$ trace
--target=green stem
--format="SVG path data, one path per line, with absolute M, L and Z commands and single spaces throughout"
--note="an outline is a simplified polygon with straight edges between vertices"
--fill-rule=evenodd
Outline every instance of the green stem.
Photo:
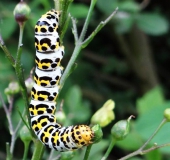
M 23 23 L 19 25 L 20 27 L 19 39 L 18 46 L 18 50 L 22 44 L 23 34 L 25 23 Z
M 105 154 L 102 158 L 101 160 L 106 160 L 106 159 L 109 155 L 112 150 L 112 149 L 114 146 L 116 142 L 116 140 L 114 139 L 112 139 L 108 148 Z
M 118 10 L 118 9 L 117 7 L 113 13 L 112 11 L 112 14 L 104 21 L 100 22 L 100 23 L 96 28 L 91 34 L 82 44 L 82 48 L 85 48 L 93 39 L 100 30 L 110 21 L 117 12 Z
M 64 73 L 61 78 L 60 83 L 60 90 L 62 88 L 65 82 L 65 81 L 69 75 L 73 65 L 74 65 L 74 63 L 81 49 L 81 45 L 76 45 L 70 60 L 64 72 Z
M 6 150 L 7 156 L 6 160 L 12 160 L 12 154 L 10 152 L 10 146 L 8 142 L 6 144 Z
M 29 148 L 30 140 L 29 142 L 25 142 L 24 145 L 24 151 L 23 160 L 27 160 L 27 157 Z
M 84 40 L 85 34 L 87 30 L 89 24 L 93 9 L 97 1 L 98 0 L 91 0 L 90 8 L 89 9 L 85 22 L 83 26 L 83 28 L 80 35 L 79 40 L 79 42 L 82 42 Z
M 34 147 L 35 147 L 32 159 L 30 160 L 38 160 L 42 159 L 42 157 L 44 149 L 44 145 L 42 144 L 43 143 L 38 140 L 35 140 L 34 143 Z
M 167 119 L 163 119 L 159 126 L 158 127 L 155 131 L 151 136 L 144 144 L 139 150 L 143 150 L 143 148 L 145 148 L 148 143 L 149 143 L 158 132 L 167 121 L 165 120 Z
M 88 160 L 88 159 L 92 145 L 92 144 L 88 146 L 87 146 L 84 158 L 83 160 Z
M 134 156 L 141 154 L 141 155 L 145 153 L 148 153 L 144 150 L 143 150 L 153 138 L 158 132 L 167 121 L 166 122 L 166 118 L 165 120 L 164 118 L 158 127 L 150 137 L 144 144 L 144 145 L 141 146 L 137 151 L 133 152 L 126 156 L 119 159 L 120 160 L 125 160 Z M 154 147 L 154 149 L 157 149 L 157 147 Z M 153 151 L 153 148 L 152 149 Z
M 25 103 L 26 109 L 24 113 L 25 114 L 26 112 L 28 117 L 29 123 L 30 125 L 31 123 L 31 122 L 29 114 L 29 104 L 27 92 L 27 88 L 26 88 L 24 75 L 22 66 L 21 65 L 22 46 L 22 42 L 23 36 L 24 26 L 26 25 L 22 24 L 24 25 L 20 25 L 20 29 L 19 40 L 17 53 L 15 67 L 15 71 L 17 76 L 21 91 L 23 99 Z M 32 135 L 34 135 L 33 132 Z
M 76 45 L 71 58 L 64 72 L 64 73 L 61 78 L 60 83 L 60 88 L 61 90 L 63 86 L 65 82 L 65 81 L 69 75 L 71 70 L 72 70 L 74 64 L 77 57 L 80 52 L 82 47 L 81 48 L 81 44 L 85 36 L 86 31 L 89 23 L 92 12 L 97 0 L 92 0 L 91 3 L 88 13 L 87 17 L 82 30 L 79 38 L 76 42 Z

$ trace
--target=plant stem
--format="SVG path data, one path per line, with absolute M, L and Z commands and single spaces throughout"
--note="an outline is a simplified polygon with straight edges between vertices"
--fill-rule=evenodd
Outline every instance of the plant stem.
M 98 0 L 91 0 L 90 8 L 89 9 L 85 22 L 83 26 L 83 28 L 80 35 L 79 40 L 81 43 L 83 41 L 87 30 L 87 28 L 89 24 L 93 9 L 97 1 Z
M 23 34 L 25 23 L 21 23 L 23 24 L 19 24 L 20 31 L 19 36 L 18 49 L 19 51 L 19 49 L 22 44 Z
M 84 158 L 83 160 L 88 160 L 89 155 L 92 145 L 92 144 L 88 146 L 87 146 Z
M 7 156 L 6 160 L 12 160 L 12 154 L 10 152 L 10 146 L 8 142 L 6 144 L 6 150 Z
M 42 158 L 43 153 L 44 149 L 44 145 L 43 145 L 41 141 L 40 143 L 40 141 L 36 139 L 35 141 L 34 139 L 34 145 L 35 147 L 32 159 L 30 160 L 41 160 Z
M 141 155 L 146 153 L 152 150 L 154 150 L 158 148 L 167 146 L 167 144 L 166 144 L 159 146 L 155 146 L 150 148 L 146 150 L 143 150 L 153 138 L 158 132 L 167 121 L 165 120 L 167 119 L 163 119 L 159 126 L 157 128 L 147 141 L 136 151 L 131 153 L 128 155 L 119 159 L 120 160 L 125 160 L 132 157 L 137 155 L 140 154 L 141 154 Z
M 109 155 L 116 142 L 116 140 L 114 139 L 112 139 L 108 148 L 105 154 L 102 158 L 101 160 L 106 160 L 106 159 Z
M 110 21 L 117 12 L 118 11 L 118 7 L 114 10 L 116 11 L 113 11 L 109 17 L 104 21 L 101 21 L 100 23 L 96 28 L 91 34 L 82 44 L 82 48 L 85 48 L 93 39 L 98 32 Z
M 69 61 L 67 66 L 64 72 L 64 73 L 61 78 L 60 83 L 60 88 L 62 88 L 65 82 L 65 81 L 69 75 L 73 65 L 74 65 L 76 59 L 81 49 L 81 46 L 80 45 L 76 45 L 75 47 L 72 55 L 70 61 Z
M 26 88 L 24 75 L 22 66 L 21 65 L 22 46 L 22 42 L 23 36 L 24 26 L 26 25 L 22 24 L 24 25 L 20 25 L 19 24 L 20 28 L 19 40 L 17 53 L 15 67 L 15 71 L 17 76 L 21 91 L 23 99 L 25 103 L 26 110 L 25 110 L 23 115 L 25 115 L 26 112 L 27 114 L 28 120 L 31 127 L 31 122 L 29 114 L 29 104 L 27 92 L 27 88 Z M 34 136 L 33 132 L 32 134 L 32 129 L 31 131 L 32 135 Z
M 84 25 L 79 38 L 75 43 L 76 45 L 73 52 L 72 56 L 64 72 L 64 73 L 61 78 L 60 83 L 60 89 L 62 88 L 65 82 L 65 81 L 69 75 L 70 74 L 70 70 L 71 71 L 77 57 L 81 50 L 81 44 L 84 39 L 87 28 L 91 17 L 92 12 L 97 0 L 91 0 L 91 2 L 87 17 L 86 18 Z M 76 24 L 73 24 L 74 28 L 73 29 L 76 27 L 74 25 Z M 77 35 L 73 35 L 76 37 L 77 37 Z M 75 33 L 77 33 L 76 31 Z
M 27 158 L 29 147 L 30 142 L 25 142 L 24 145 L 24 153 L 23 160 L 27 160 Z

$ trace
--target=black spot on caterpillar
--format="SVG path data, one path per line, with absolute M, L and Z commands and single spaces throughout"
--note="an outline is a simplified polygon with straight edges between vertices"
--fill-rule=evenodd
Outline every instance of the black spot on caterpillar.
M 64 127 L 57 123 L 54 115 L 55 111 L 55 106 L 56 102 L 55 101 L 57 97 L 59 90 L 59 81 L 62 75 L 63 69 L 60 65 L 60 61 L 62 60 L 64 53 L 64 47 L 59 45 L 61 44 L 59 42 L 58 25 L 60 13 L 54 10 L 50 10 L 39 19 L 35 26 L 35 38 L 36 58 L 35 60 L 36 66 L 34 78 L 35 83 L 32 89 L 31 94 L 32 99 L 30 103 L 29 109 L 31 120 L 31 126 L 38 138 L 42 143 L 50 148 L 53 148 L 59 151 L 66 151 L 78 149 L 84 146 L 91 144 L 93 136 L 93 132 L 89 126 L 85 125 L 79 125 Z

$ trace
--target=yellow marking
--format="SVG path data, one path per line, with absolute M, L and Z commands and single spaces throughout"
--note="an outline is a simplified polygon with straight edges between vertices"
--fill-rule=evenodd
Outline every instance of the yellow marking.
M 41 86 L 41 83 L 45 83 L 47 85 L 51 84 L 50 83 L 50 81 L 48 80 L 39 80 L 39 78 L 37 79 L 34 75 L 34 81 L 35 81 L 37 85 Z
M 46 63 L 42 62 L 44 63 L 39 62 L 36 60 L 35 59 L 36 65 L 37 63 L 38 68 L 43 69 L 43 66 L 47 66 L 49 68 L 51 64 L 52 63 Z

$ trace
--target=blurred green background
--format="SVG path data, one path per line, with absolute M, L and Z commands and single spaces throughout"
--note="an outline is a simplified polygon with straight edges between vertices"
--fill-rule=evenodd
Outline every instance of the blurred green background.
M 115 113 L 116 119 L 109 125 L 103 129 L 104 134 L 104 138 L 93 151 L 94 156 L 98 155 L 97 160 L 101 157 L 107 147 L 109 141 L 110 129 L 115 122 L 121 119 L 127 119 L 131 114 L 136 116 L 132 123 L 131 132 L 127 139 L 117 144 L 110 155 L 109 160 L 117 159 L 139 148 L 143 143 L 156 128 L 161 121 L 164 109 L 170 107 L 170 73 L 169 69 L 170 65 L 170 36 L 169 27 L 170 11 L 166 1 L 162 1 L 156 0 L 152 1 L 146 0 L 106 0 L 98 0 L 86 35 L 88 36 L 102 20 L 105 20 L 118 6 L 119 10 L 115 17 L 101 30 L 87 48 L 82 51 L 76 62 L 77 67 L 67 80 L 60 94 L 59 101 L 64 100 L 64 105 L 63 110 L 65 111 L 67 119 L 65 125 L 80 123 L 90 124 L 90 118 L 103 104 L 107 99 L 112 99 L 116 102 Z M 34 26 L 39 17 L 47 11 L 54 7 L 53 1 L 41 0 L 34 1 L 26 1 L 31 9 L 31 14 L 24 31 L 23 46 L 22 62 L 24 70 L 25 78 L 29 77 L 30 71 L 34 65 L 35 52 L 34 43 Z M 15 58 L 18 42 L 19 28 L 13 17 L 13 10 L 18 1 L 16 0 L 8 0 L 4 1 L 0 0 L 0 33 L 4 40 L 7 47 Z M 4 89 L 7 88 L 9 83 L 16 80 L 15 72 L 2 51 L 0 48 L 0 91 L 7 104 L 7 98 L 4 93 Z M 77 22 L 78 31 L 81 31 L 89 6 L 91 0 L 75 0 L 73 4 L 70 6 L 69 11 L 73 17 L 77 18 Z M 0 142 L 0 159 L 4 159 L 5 155 L 5 143 L 10 141 L 10 136 L 6 116 L 0 102 L 0 131 L 1 135 Z M 74 48 L 74 39 L 71 29 L 72 27 L 71 22 L 64 38 L 65 53 L 61 66 L 66 67 Z M 170 148 L 166 147 L 137 158 L 133 158 L 133 160 L 141 159 L 152 160 L 168 160 L 170 155 Z M 151 144 L 156 143 L 161 144 L 170 142 L 170 127 L 167 123 L 153 140 Z M 19 94 L 15 96 L 12 116 L 14 124 L 17 124 L 20 117 L 17 111 L 17 107 L 21 110 L 25 107 L 21 95 Z M 21 159 L 23 152 L 23 145 L 19 138 L 15 147 L 15 154 L 16 159 Z

